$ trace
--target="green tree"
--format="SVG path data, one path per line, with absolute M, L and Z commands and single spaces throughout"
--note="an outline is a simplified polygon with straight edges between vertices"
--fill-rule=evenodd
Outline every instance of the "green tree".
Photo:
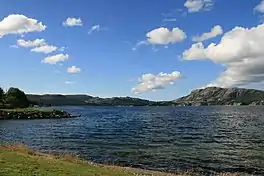
M 4 93 L 5 94 L 3 89 L 0 87 L 0 102 L 3 101 L 4 97 Z
M 6 93 L 5 98 L 6 102 L 8 106 L 8 107 L 13 108 L 24 108 L 29 107 L 29 101 L 26 96 L 25 93 L 17 88 L 15 88 L 11 87 Z
M 5 94 L 3 89 L 0 87 L 0 108 L 4 107 L 4 98 Z

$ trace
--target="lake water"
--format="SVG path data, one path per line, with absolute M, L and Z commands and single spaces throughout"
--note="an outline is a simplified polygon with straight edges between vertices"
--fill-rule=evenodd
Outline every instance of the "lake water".
M 190 170 L 201 171 L 205 173 L 216 172 L 239 172 L 260 175 L 264 175 L 264 107 L 237 107 L 218 106 L 214 107 L 58 107 L 72 113 L 81 114 L 80 118 L 52 120 L 28 120 L 0 121 L 0 142 L 22 142 L 36 149 L 46 152 L 60 152 L 73 153 L 88 160 L 101 163 L 115 164 L 162 171 L 181 171 Z

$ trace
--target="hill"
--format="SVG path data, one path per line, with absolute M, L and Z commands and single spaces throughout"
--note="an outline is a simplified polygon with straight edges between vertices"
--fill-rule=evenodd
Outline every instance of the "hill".
M 64 105 L 81 106 L 89 105 L 96 106 L 146 106 L 155 104 L 156 102 L 151 101 L 137 98 L 125 97 L 121 97 L 105 98 L 95 97 L 87 95 L 61 95 L 57 94 L 51 95 L 53 94 L 41 95 L 36 95 L 28 94 L 27 97 L 33 104 L 47 106 L 66 106 Z
M 194 90 L 188 95 L 172 101 L 152 101 L 138 98 L 126 97 L 121 97 L 105 98 L 95 97 L 88 95 L 62 95 L 56 94 L 38 95 L 34 95 L 30 94 L 26 95 L 30 102 L 37 105 L 46 106 L 65 106 L 69 105 L 76 106 L 158 106 L 185 105 L 189 106 L 212 105 L 264 105 L 264 91 L 260 90 L 239 88 L 230 88 L 210 87 L 206 87 L 208 88 Z
M 264 91 L 252 89 L 236 88 L 230 88 L 210 87 L 206 87 L 208 88 L 193 90 L 189 95 L 185 96 L 173 101 L 173 102 L 177 104 L 188 105 L 260 105 L 264 104 Z

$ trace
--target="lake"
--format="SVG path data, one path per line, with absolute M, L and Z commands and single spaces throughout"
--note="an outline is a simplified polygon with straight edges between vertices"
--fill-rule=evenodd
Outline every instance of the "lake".
M 206 173 L 217 172 L 239 172 L 260 175 L 264 175 L 264 107 L 241 107 L 216 106 L 214 107 L 59 107 L 59 108 L 75 114 L 82 114 L 79 118 L 52 120 L 14 120 L 0 121 L 0 142 L 22 142 L 35 149 L 45 152 L 53 152 L 74 153 L 81 157 L 94 162 L 110 164 L 115 164 L 162 171 L 181 171 L 192 170 Z

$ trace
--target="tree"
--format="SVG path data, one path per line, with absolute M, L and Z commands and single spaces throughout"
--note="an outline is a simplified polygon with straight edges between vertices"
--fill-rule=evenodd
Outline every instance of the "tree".
M 4 90 L 0 87 L 0 107 L 3 107 L 4 105 L 4 98 L 5 94 Z
M 0 102 L 3 101 L 4 97 L 4 93 L 5 94 L 3 89 L 0 87 Z
M 29 101 L 26 96 L 25 93 L 17 88 L 15 88 L 11 87 L 6 93 L 5 98 L 6 102 L 8 105 L 8 107 L 13 108 L 24 108 L 29 107 Z

